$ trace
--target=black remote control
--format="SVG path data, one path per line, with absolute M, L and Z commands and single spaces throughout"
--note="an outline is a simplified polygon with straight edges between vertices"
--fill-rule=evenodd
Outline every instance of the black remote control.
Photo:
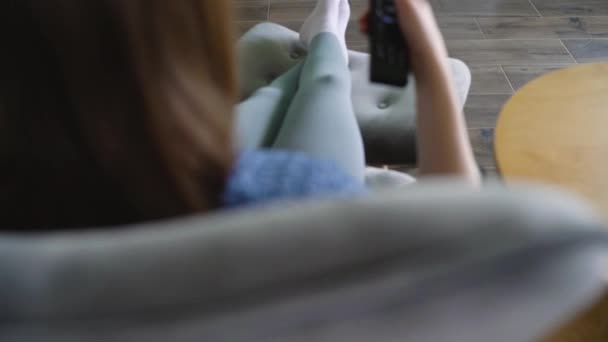
M 394 0 L 371 0 L 369 29 L 371 56 L 371 81 L 375 83 L 381 83 L 400 87 L 404 87 L 408 84 L 409 64 L 409 54 L 407 46 L 400 27 Z

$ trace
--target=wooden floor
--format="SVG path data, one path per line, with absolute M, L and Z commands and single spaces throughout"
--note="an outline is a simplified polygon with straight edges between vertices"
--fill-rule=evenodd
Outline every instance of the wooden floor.
M 502 106 L 517 89 L 541 74 L 573 64 L 608 60 L 608 0 L 430 0 L 435 10 L 452 56 L 463 60 L 471 67 L 473 74 L 473 86 L 465 109 L 478 163 L 491 173 L 496 170 L 493 151 L 493 140 L 495 123 Z M 236 0 L 240 30 L 246 30 L 255 24 L 267 20 L 285 25 L 297 30 L 317 0 Z M 368 4 L 368 0 L 351 0 L 353 11 L 353 22 L 349 30 L 347 39 L 350 49 L 366 51 L 368 46 L 367 39 L 358 33 L 355 20 Z

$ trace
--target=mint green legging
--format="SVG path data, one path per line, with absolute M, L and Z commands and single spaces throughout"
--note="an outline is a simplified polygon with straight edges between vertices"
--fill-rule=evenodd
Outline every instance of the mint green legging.
M 267 86 L 260 89 L 251 97 L 239 105 L 237 111 L 237 135 L 241 149 L 259 149 L 266 148 L 302 152 L 316 159 L 332 160 L 354 177 L 362 181 L 364 176 L 365 160 L 362 136 L 352 107 L 351 92 L 351 76 L 337 37 L 330 33 L 321 33 L 312 40 L 306 59 Z

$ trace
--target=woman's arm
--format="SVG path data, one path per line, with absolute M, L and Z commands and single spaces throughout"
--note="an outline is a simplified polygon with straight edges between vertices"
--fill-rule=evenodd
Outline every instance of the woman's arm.
M 476 164 L 467 129 L 461 104 L 454 88 L 451 71 L 449 67 L 447 50 L 430 5 L 427 0 L 395 0 L 398 10 L 402 29 L 411 52 L 412 68 L 416 78 L 418 114 L 418 143 L 419 167 L 422 175 L 458 175 L 465 178 L 474 185 L 480 185 L 480 174 Z
M 481 183 L 480 174 L 476 164 L 471 145 L 462 108 L 453 85 L 452 76 L 448 61 L 448 53 L 431 7 L 427 0 L 395 0 L 399 15 L 401 26 L 411 54 L 412 70 L 416 78 L 418 127 L 418 154 L 420 175 L 435 175 L 458 176 L 462 177 L 472 184 L 477 186 Z M 365 21 L 362 29 L 366 30 Z

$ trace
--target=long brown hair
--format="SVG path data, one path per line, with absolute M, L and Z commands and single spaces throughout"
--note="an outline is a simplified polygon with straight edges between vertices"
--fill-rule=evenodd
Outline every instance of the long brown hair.
M 0 229 L 19 230 L 41 230 L 125 224 L 211 210 L 219 205 L 221 192 L 233 161 L 231 130 L 236 91 L 233 63 L 231 0 L 7 0 L 0 5 L 0 160 Z

